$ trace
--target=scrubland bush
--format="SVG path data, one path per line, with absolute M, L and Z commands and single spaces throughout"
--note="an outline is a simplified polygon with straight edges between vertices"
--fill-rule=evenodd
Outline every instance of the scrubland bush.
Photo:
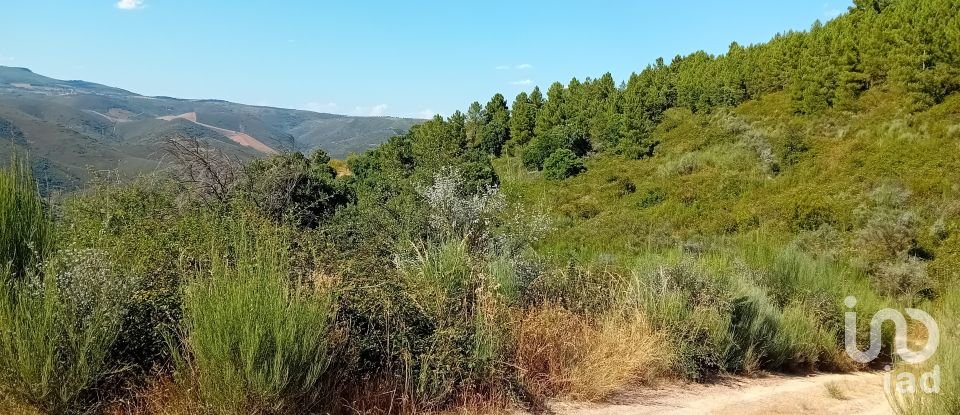
M 725 352 L 730 344 L 731 308 L 730 282 L 725 275 L 710 273 L 690 262 L 673 262 L 668 259 L 665 263 L 659 263 L 642 265 L 633 273 L 632 294 L 654 328 L 668 332 L 676 354 L 675 371 L 696 380 L 711 376 L 725 369 Z
M 66 252 L 55 254 L 32 274 L 4 283 L 0 289 L 0 392 L 7 394 L 46 413 L 56 414 L 83 412 L 98 403 L 92 399 L 92 388 L 109 375 L 122 369 L 109 359 L 110 348 L 119 334 L 129 301 L 130 288 L 113 277 L 110 266 L 95 252 Z
M 290 281 L 284 245 L 274 229 L 259 229 L 254 225 L 235 224 L 228 226 L 226 238 L 214 245 L 208 277 L 200 277 L 188 283 L 184 296 L 184 313 L 180 341 L 185 349 L 174 351 L 178 378 L 186 388 L 194 384 L 205 409 L 213 413 L 236 414 L 243 413 L 270 414 L 312 410 L 329 398 L 321 386 L 334 353 L 328 333 L 335 314 L 334 293 L 331 289 L 309 290 L 296 281 Z
M 544 177 L 551 180 L 562 180 L 576 175 L 582 172 L 585 168 L 582 162 L 573 151 L 566 149 L 559 149 L 552 153 L 543 161 L 543 169 Z
M 163 364 L 168 356 L 169 348 L 162 334 L 168 327 L 178 324 L 181 313 L 181 283 L 199 267 L 209 262 L 209 246 L 220 213 L 204 211 L 200 204 L 182 198 L 174 184 L 159 178 L 142 178 L 127 184 L 99 183 L 70 198 L 61 205 L 56 237 L 59 244 L 74 251 L 93 251 L 110 261 L 116 283 L 131 287 L 129 309 L 123 323 L 123 329 L 116 340 L 110 357 L 127 368 L 123 376 L 140 376 Z
M 926 262 L 918 242 L 919 232 L 919 223 L 915 214 L 904 207 L 911 193 L 900 186 L 885 184 L 874 190 L 871 195 L 871 204 L 860 207 L 859 214 L 864 222 L 857 235 L 857 245 L 867 270 L 873 275 L 877 289 L 888 295 L 901 298 L 912 299 L 931 288 L 932 284 L 926 271 Z

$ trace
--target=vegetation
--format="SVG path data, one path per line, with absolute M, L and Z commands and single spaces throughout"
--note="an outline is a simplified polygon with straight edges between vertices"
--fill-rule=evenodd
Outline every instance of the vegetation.
M 437 116 L 367 152 L 336 163 L 325 152 L 281 154 L 240 165 L 218 152 L 182 145 L 180 175 L 147 177 L 128 183 L 104 180 L 50 205 L 41 199 L 29 171 L 17 162 L 0 173 L 0 239 L 4 264 L 0 317 L 0 409 L 49 413 L 432 413 L 477 404 L 538 408 L 555 396 L 600 401 L 627 387 L 672 376 L 701 382 L 728 374 L 861 370 L 844 352 L 844 298 L 856 296 L 858 321 L 867 322 L 878 309 L 912 307 L 934 310 L 945 337 L 933 362 L 943 370 L 942 395 L 891 399 L 905 413 L 957 413 L 956 283 L 960 265 L 960 162 L 951 151 L 960 136 L 958 5 L 946 0 L 897 1 L 860 1 L 847 13 L 829 22 L 716 56 L 700 52 L 651 65 L 618 88 L 610 74 L 520 94 L 509 106 L 502 94 L 445 119 Z M 891 362 L 892 329 L 884 329 L 884 363 Z M 868 326 L 861 322 L 858 339 L 867 340 Z M 827 391 L 842 400 L 842 389 Z

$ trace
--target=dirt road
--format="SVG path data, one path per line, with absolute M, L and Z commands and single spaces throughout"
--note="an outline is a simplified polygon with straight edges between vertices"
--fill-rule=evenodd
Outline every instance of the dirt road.
M 858 373 L 854 374 L 823 374 L 812 376 L 795 376 L 773 375 L 755 379 L 731 378 L 712 384 L 682 384 L 640 389 L 620 394 L 604 404 L 556 403 L 550 406 L 553 412 L 559 415 L 709 414 L 731 415 L 762 414 L 841 414 L 884 415 L 893 414 L 883 392 L 883 377 L 881 373 Z

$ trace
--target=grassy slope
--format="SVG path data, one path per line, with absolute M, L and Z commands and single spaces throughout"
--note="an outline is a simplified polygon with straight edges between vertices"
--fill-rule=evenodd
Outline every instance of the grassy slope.
M 538 173 L 525 172 L 516 159 L 497 160 L 505 192 L 530 204 L 546 206 L 557 220 L 557 228 L 542 248 L 556 252 L 578 251 L 587 258 L 600 254 L 629 256 L 646 250 L 681 243 L 702 244 L 718 238 L 756 232 L 784 243 L 813 233 L 824 224 L 832 238 L 817 237 L 819 252 L 845 253 L 859 225 L 856 209 L 868 203 L 870 192 L 883 183 L 899 184 L 911 193 L 906 205 L 920 218 L 920 245 L 935 253 L 930 268 L 939 281 L 955 279 L 959 260 L 956 231 L 946 241 L 936 242 L 927 230 L 942 217 L 947 230 L 960 227 L 960 144 L 960 97 L 956 96 L 917 115 L 905 115 L 895 93 L 872 91 L 861 99 L 861 113 L 831 113 L 815 117 L 793 116 L 788 95 L 778 94 L 744 104 L 730 111 L 697 115 L 673 109 L 655 133 L 661 142 L 654 157 L 642 160 L 629 160 L 607 155 L 589 158 L 587 173 L 562 182 L 544 181 Z M 785 143 L 791 135 L 800 137 L 808 150 L 798 153 L 795 164 L 785 164 Z M 760 156 L 767 147 L 774 153 L 766 163 Z M 773 164 L 779 164 L 779 172 L 774 172 Z

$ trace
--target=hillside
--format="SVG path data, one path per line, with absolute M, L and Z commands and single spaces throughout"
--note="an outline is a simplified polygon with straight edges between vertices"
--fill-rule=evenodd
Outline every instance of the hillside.
M 953 0 L 858 0 L 846 12 L 825 23 L 715 55 L 703 51 L 656 61 L 618 84 L 610 73 L 521 92 L 510 103 L 501 93 L 449 116 L 425 121 L 365 152 L 334 163 L 324 152 L 264 154 L 221 176 L 204 169 L 219 160 L 198 155 L 199 173 L 184 181 L 157 174 L 122 183 L 97 183 L 48 203 L 38 194 L 31 170 L 19 159 L 0 172 L 0 298 L 0 412 L 51 414 L 248 414 L 645 413 L 824 413 L 960 414 L 960 126 L 960 2 Z M 349 122 L 287 118 L 240 128 L 235 114 L 211 110 L 220 102 L 188 103 L 142 120 L 122 109 L 104 108 L 70 126 L 112 117 L 118 130 L 145 137 L 159 126 L 206 135 L 220 146 L 277 150 L 283 137 L 258 132 L 278 123 L 289 135 L 334 140 L 319 131 L 350 131 Z M 40 105 L 34 97 L 18 103 L 21 113 L 52 118 L 70 105 Z M 20 144 L 29 134 L 9 121 L 0 130 Z M 102 90 L 92 97 L 126 96 L 124 91 Z M 45 87 L 53 96 L 71 85 Z M 123 145 L 151 145 L 148 138 Z
M 0 140 L 13 142 L 15 147 L 29 152 L 41 178 L 56 186 L 73 187 L 89 177 L 90 170 L 116 169 L 128 176 L 157 169 L 163 159 L 165 141 L 174 138 L 203 138 L 228 153 L 244 159 L 293 150 L 309 152 L 320 147 L 336 157 L 364 151 L 394 135 L 403 133 L 419 120 L 385 117 L 357 117 L 237 104 L 219 100 L 188 100 L 163 97 L 147 97 L 124 90 L 83 81 L 62 81 L 39 75 L 27 69 L 0 66 Z M 8 158 L 10 146 L 4 145 L 0 150 L 0 157 Z

